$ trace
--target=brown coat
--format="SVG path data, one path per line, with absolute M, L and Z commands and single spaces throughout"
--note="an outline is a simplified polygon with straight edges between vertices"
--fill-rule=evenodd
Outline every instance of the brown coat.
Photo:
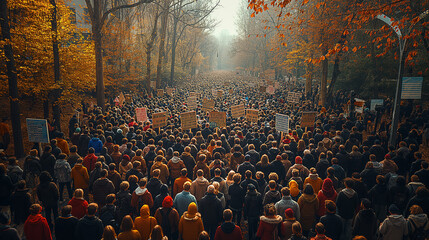
M 314 226 L 316 217 L 318 211 L 319 205 L 319 204 L 318 200 L 315 194 L 311 195 L 303 194 L 298 200 L 298 204 L 300 208 L 300 221 L 303 230 L 309 230 Z
M 159 178 L 162 183 L 167 184 L 167 182 L 169 175 L 170 175 L 168 166 L 165 164 L 161 162 L 155 162 L 152 166 L 151 168 L 150 175 L 153 176 L 153 170 L 158 169 L 160 169 L 160 174 Z
M 183 161 L 181 160 L 177 157 L 172 157 L 174 158 L 170 159 L 167 165 L 170 171 L 170 176 L 173 182 L 176 178 L 177 178 L 181 176 L 181 170 L 186 167 Z

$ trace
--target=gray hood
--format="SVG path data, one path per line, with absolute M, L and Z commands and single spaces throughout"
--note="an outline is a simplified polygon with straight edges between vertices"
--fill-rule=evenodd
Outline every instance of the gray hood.
M 425 225 L 428 221 L 427 215 L 422 213 L 423 214 L 414 215 L 410 215 L 408 218 L 409 221 L 413 221 L 415 224 L 417 228 L 419 228 Z

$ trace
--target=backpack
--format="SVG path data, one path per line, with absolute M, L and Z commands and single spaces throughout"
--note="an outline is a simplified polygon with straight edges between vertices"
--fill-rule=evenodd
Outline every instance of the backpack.
M 429 232 L 425 231 L 425 228 L 428 223 L 426 220 L 426 223 L 424 225 L 419 228 L 417 228 L 413 220 L 410 220 L 411 223 L 415 230 L 411 235 L 410 233 L 410 240 L 425 240 L 427 237 Z
M 118 225 L 115 218 L 116 206 L 113 206 L 113 209 L 107 208 L 102 212 L 100 216 L 100 220 L 101 220 L 104 226 L 110 225 L 117 230 Z
M 169 215 L 172 209 L 168 207 L 166 211 L 164 211 L 165 208 L 163 207 L 160 211 L 160 212 L 162 216 L 162 221 L 161 225 L 165 235 L 168 236 L 172 235 L 171 234 L 171 228 L 169 219 Z

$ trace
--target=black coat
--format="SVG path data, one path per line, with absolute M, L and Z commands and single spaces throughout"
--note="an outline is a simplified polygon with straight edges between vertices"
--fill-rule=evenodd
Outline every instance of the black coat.
M 55 221 L 55 236 L 57 240 L 75 240 L 74 235 L 76 228 L 76 226 L 79 220 L 77 218 L 70 215 L 71 216 L 65 217 L 58 217 Z
M 357 235 L 366 237 L 367 240 L 371 240 L 375 239 L 375 235 L 377 228 L 377 217 L 373 210 L 371 209 L 364 209 L 359 212 L 356 217 L 354 222 L 352 235 L 355 236 Z
M 206 193 L 204 197 L 200 200 L 199 205 L 199 211 L 201 214 L 203 222 L 205 228 L 209 229 L 209 226 L 217 226 L 221 223 L 222 219 L 223 208 L 222 207 L 221 202 L 214 193 Z
M 15 228 L 11 228 L 11 227 L 7 225 L 4 225 L 0 226 L 0 239 L 5 240 L 20 240 L 19 234 Z
M 83 218 L 78 221 L 75 232 L 75 239 L 84 240 L 99 240 L 102 238 L 103 230 L 103 224 L 101 220 L 97 217 L 93 217 L 85 216 Z
M 262 213 L 262 206 L 263 208 L 262 201 L 262 196 L 259 192 L 253 191 L 248 191 L 246 195 L 245 194 L 244 209 L 244 217 L 245 219 L 252 218 L 259 218 L 259 217 Z
M 18 225 L 25 222 L 29 215 L 29 209 L 32 203 L 31 200 L 31 196 L 28 192 L 28 188 L 24 190 L 17 190 L 12 194 L 11 199 L 11 210 L 14 216 L 14 223 Z
M 231 185 L 228 190 L 228 194 L 231 198 L 230 203 L 230 207 L 234 209 L 235 210 L 241 210 L 243 206 L 244 200 L 245 192 L 242 187 L 238 184 L 235 183 Z
M 325 235 L 329 237 L 333 240 L 337 240 L 340 239 L 340 236 L 342 232 L 342 221 L 340 216 L 336 214 L 328 213 L 327 214 L 321 217 L 320 222 L 324 225 L 325 229 Z
M 58 188 L 55 183 L 51 182 L 44 182 L 46 183 L 41 183 L 37 188 L 37 195 L 39 199 L 45 207 L 48 206 L 57 206 L 59 198 L 59 192 Z

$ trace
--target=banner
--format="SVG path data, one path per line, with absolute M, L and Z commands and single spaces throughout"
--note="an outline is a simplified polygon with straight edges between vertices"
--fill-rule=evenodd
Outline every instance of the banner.
M 245 115 L 245 109 L 244 104 L 239 104 L 241 105 L 236 105 L 231 107 L 231 114 L 233 118 L 237 118 L 244 117 Z
M 210 123 L 215 123 L 215 126 L 218 127 L 226 127 L 226 112 L 222 112 L 212 111 L 209 116 Z
M 317 112 L 303 112 L 301 118 L 301 122 L 300 126 L 303 128 L 308 127 L 313 127 L 314 125 L 315 119 L 317 115 Z
M 156 128 L 160 128 L 166 126 L 167 124 L 166 119 L 167 121 L 167 117 L 164 111 L 160 113 L 154 113 L 152 116 L 152 125 L 154 129 Z
M 191 96 L 193 97 L 188 97 L 187 101 L 188 109 L 191 110 L 195 110 L 197 107 L 197 97 L 195 96 Z
M 423 82 L 423 77 L 403 77 L 402 82 L 402 86 L 401 99 L 421 99 L 422 86 Z
M 258 120 L 258 118 L 259 110 L 251 109 L 247 109 L 246 112 L 246 117 L 247 121 L 253 122 L 257 122 Z
M 164 90 L 162 89 L 157 89 L 157 95 L 158 97 L 162 97 L 164 94 Z
M 371 99 L 370 108 L 371 111 L 375 111 L 376 110 L 376 106 L 383 106 L 384 102 L 384 100 L 382 99 Z
M 270 94 L 274 94 L 275 90 L 274 86 L 270 85 L 266 88 L 266 93 Z
M 125 102 L 128 103 L 132 103 L 132 98 L 131 94 L 126 94 L 124 95 L 125 99 Z
M 287 115 L 277 113 L 275 119 L 275 126 L 277 131 L 287 133 L 289 132 L 289 116 Z
M 47 120 L 45 119 L 39 119 L 27 118 L 26 121 L 28 136 L 29 142 L 42 143 L 50 143 L 49 136 Z
M 204 98 L 202 102 L 202 109 L 205 114 L 208 111 L 212 111 L 215 105 L 215 101 L 212 99 L 210 99 Z
M 119 96 L 118 97 L 119 103 L 118 101 L 119 106 L 121 106 L 122 107 L 125 101 L 125 98 L 123 93 L 121 92 Z
M 197 127 L 197 120 L 196 113 L 195 111 L 191 111 L 189 112 L 181 113 L 180 118 L 181 116 L 181 124 L 182 130 L 189 130 Z
M 136 119 L 139 123 L 140 121 L 144 123 L 145 122 L 148 120 L 147 114 L 147 110 L 144 106 L 143 108 L 137 108 L 135 109 L 136 115 Z

